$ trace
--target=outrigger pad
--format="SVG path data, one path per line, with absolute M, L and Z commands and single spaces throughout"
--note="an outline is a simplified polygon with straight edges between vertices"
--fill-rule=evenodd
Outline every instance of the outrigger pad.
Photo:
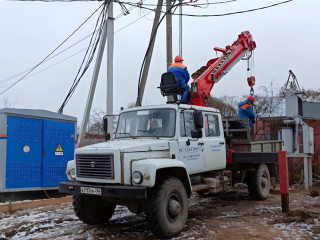
M 183 88 L 179 88 L 178 82 L 174 73 L 170 72 L 167 72 L 162 74 L 161 79 L 160 87 L 161 93 L 164 96 L 168 96 L 176 94 L 181 94 L 185 91 L 184 90 Z

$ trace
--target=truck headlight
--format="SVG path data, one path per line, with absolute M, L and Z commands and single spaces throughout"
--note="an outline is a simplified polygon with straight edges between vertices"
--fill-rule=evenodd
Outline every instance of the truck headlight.
M 70 176 L 72 179 L 76 179 L 76 172 L 74 168 L 73 167 L 70 171 Z
M 132 175 L 132 179 L 134 183 L 139 184 L 143 181 L 143 176 L 141 172 L 137 171 L 135 171 Z

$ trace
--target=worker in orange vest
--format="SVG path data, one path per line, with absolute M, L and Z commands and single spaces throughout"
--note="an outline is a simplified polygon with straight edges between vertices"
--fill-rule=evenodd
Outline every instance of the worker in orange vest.
M 183 64 L 184 59 L 180 56 L 176 56 L 174 60 L 175 62 L 168 68 L 167 72 L 171 72 L 174 73 L 177 79 L 179 88 L 183 88 L 185 90 L 184 91 L 181 96 L 181 103 L 188 103 L 189 94 L 189 90 L 190 88 L 188 84 L 188 82 L 190 78 L 190 76 L 186 66 L 184 65 Z M 174 100 L 176 103 L 177 99 L 177 95 L 173 95 Z
M 238 113 L 239 118 L 248 118 L 249 120 L 249 122 L 250 128 L 254 122 L 255 124 L 255 114 L 252 109 L 251 106 L 255 101 L 255 98 L 253 96 L 249 96 L 245 101 L 239 103 L 238 108 L 239 106 Z

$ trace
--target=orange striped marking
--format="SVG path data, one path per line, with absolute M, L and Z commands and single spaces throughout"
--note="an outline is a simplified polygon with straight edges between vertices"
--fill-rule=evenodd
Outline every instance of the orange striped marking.
M 7 134 L 0 134 L 0 137 L 7 137 Z
M 77 139 L 74 139 L 74 142 L 77 142 Z

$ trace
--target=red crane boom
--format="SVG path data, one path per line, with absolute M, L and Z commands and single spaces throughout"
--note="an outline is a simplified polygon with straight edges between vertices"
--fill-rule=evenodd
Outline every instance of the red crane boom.
M 238 39 L 230 46 L 227 46 L 226 49 L 216 47 L 213 49 L 222 53 L 221 57 L 209 60 L 207 64 L 207 69 L 198 77 L 191 83 L 190 98 L 190 104 L 194 105 L 203 106 L 207 106 L 205 100 L 210 97 L 210 93 L 214 84 L 218 82 L 223 76 L 227 74 L 236 63 L 247 54 L 253 51 L 256 47 L 256 43 L 253 41 L 252 36 L 249 31 L 245 31 L 238 35 Z M 252 87 L 255 83 L 255 78 L 252 76 L 248 78 L 248 84 Z

